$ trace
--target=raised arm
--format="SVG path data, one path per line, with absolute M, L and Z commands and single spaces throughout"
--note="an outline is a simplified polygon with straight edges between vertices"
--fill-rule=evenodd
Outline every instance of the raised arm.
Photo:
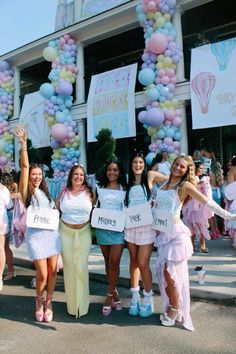
M 29 163 L 27 149 L 27 135 L 23 127 L 22 126 L 18 126 L 15 133 L 16 135 L 19 139 L 21 146 L 20 164 L 21 168 L 20 178 L 19 187 L 19 191 L 22 198 L 23 203 L 25 203 L 27 196 L 28 183 L 29 175 Z
M 152 170 L 148 172 L 148 180 L 149 188 L 152 189 L 154 185 L 154 184 L 159 183 L 163 183 L 169 179 L 169 176 L 164 175 L 161 173 L 156 171 L 152 171 Z

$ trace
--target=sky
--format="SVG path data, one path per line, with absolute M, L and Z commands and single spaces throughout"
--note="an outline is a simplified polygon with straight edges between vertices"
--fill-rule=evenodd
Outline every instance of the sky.
M 0 0 L 0 56 L 44 36 L 53 32 L 55 27 L 56 9 L 57 11 L 58 0 Z

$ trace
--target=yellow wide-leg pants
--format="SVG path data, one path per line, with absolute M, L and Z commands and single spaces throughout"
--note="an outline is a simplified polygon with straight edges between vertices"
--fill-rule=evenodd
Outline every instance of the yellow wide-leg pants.
M 77 317 L 80 317 L 88 313 L 89 303 L 89 284 L 88 261 L 91 245 L 91 231 L 90 224 L 88 224 L 81 229 L 73 229 L 68 227 L 61 221 L 59 229 L 61 237 L 62 254 L 63 264 L 64 283 L 65 289 L 67 308 L 68 313 Z

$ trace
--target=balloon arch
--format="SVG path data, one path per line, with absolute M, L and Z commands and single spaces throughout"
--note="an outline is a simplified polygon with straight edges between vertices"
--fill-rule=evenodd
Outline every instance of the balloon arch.
M 176 0 L 143 0 L 141 4 L 136 6 L 137 17 L 144 31 L 145 47 L 142 57 L 143 62 L 142 67 L 138 75 L 138 80 L 145 88 L 145 110 L 141 111 L 138 116 L 139 121 L 143 124 L 152 140 L 152 142 L 149 148 L 150 152 L 146 157 L 147 164 L 150 164 L 154 156 L 159 152 L 166 151 L 174 157 L 180 153 L 180 142 L 181 138 L 180 127 L 182 123 L 182 111 L 179 107 L 179 103 L 175 96 L 175 90 L 177 81 L 176 72 L 177 63 L 182 59 L 182 52 L 176 42 L 177 33 L 171 21 L 176 9 Z

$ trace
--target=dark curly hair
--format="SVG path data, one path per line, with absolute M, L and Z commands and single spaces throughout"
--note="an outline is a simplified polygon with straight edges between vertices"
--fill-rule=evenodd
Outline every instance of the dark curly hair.
M 99 186 L 104 188 L 108 185 L 109 181 L 108 177 L 107 176 L 107 172 L 108 166 L 114 163 L 115 164 L 116 164 L 119 170 L 118 182 L 122 187 L 126 187 L 127 185 L 127 181 L 125 171 L 121 161 L 117 160 L 119 159 L 114 158 L 107 161 L 105 165 L 105 171 L 104 175 L 102 175 L 99 181 Z

